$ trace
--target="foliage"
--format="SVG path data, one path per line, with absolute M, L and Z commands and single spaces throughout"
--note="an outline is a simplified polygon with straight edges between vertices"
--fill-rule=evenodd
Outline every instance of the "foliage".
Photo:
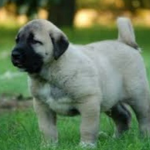
M 77 0 L 78 9 L 79 8 L 92 8 L 99 9 L 101 6 L 99 4 L 101 0 L 85 0 L 87 1 L 81 0 Z
M 17 7 L 18 13 L 21 14 L 23 13 L 28 15 L 29 16 L 30 16 L 37 12 L 38 9 L 42 7 L 47 9 L 52 5 L 59 5 L 65 1 L 66 0 L 1 0 L 0 2 L 0 6 L 2 6 L 11 3 L 15 3 Z M 102 5 L 106 5 L 105 7 L 107 8 L 111 8 L 109 6 L 110 4 L 114 6 L 115 6 L 115 3 L 110 0 L 106 0 L 108 1 L 106 2 L 102 0 L 76 0 L 76 8 L 94 8 L 99 9 L 103 8 L 104 6 Z M 138 8 L 145 8 L 149 9 L 150 7 L 150 1 L 148 0 L 118 0 L 119 3 L 119 1 L 122 2 L 124 4 L 124 8 L 129 10 L 134 11 Z M 65 4 L 69 3 L 70 0 L 67 0 Z M 116 9 L 118 9 L 117 7 Z M 59 11 L 58 9 L 57 11 Z M 69 7 L 68 8 L 69 10 Z
M 51 21 L 59 26 L 64 26 L 64 25 L 68 26 L 72 26 L 73 25 L 73 21 L 75 13 L 75 0 L 40 0 L 4 0 L 0 2 L 0 6 L 6 6 L 11 4 L 15 4 L 16 8 L 16 15 L 24 14 L 28 16 L 28 18 L 32 17 L 36 14 L 37 14 L 39 9 L 42 8 L 43 8 L 48 11 L 48 19 L 52 18 L 51 19 Z
M 115 5 L 115 4 L 121 2 L 123 3 L 123 7 L 122 5 L 121 9 L 133 10 L 135 11 L 138 8 L 150 8 L 150 1 L 148 0 L 117 0 L 117 2 L 110 0 L 105 1 L 103 0 L 85 0 L 87 1 L 83 0 L 77 0 L 77 5 L 78 3 L 79 8 L 91 8 L 100 9 L 104 7 L 107 9 L 112 7 L 110 7 L 110 4 L 113 8 L 114 6 L 116 10 L 120 8 L 117 8 Z
M 119 11 L 128 10 L 132 12 L 132 13 L 136 13 L 136 10 L 139 9 L 149 9 L 150 7 L 150 1 L 148 0 L 118 0 L 114 1 L 110 0 L 105 1 L 103 0 L 1 0 L 0 2 L 0 6 L 6 6 L 13 3 L 16 7 L 16 15 L 21 14 L 25 14 L 29 17 L 28 18 L 35 16 L 40 8 L 43 8 L 48 11 L 48 19 L 52 21 L 53 23 L 58 25 L 59 26 L 73 26 L 73 22 L 76 10 L 78 9 L 87 8 L 92 8 L 97 10 L 97 11 L 101 10 L 105 11 L 106 10 L 112 11 L 116 13 L 119 13 Z

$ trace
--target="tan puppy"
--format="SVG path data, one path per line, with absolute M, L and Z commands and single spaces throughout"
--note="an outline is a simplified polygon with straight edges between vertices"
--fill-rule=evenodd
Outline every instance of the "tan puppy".
M 144 135 L 150 134 L 150 92 L 143 60 L 140 54 L 136 43 L 132 26 L 129 20 L 125 18 L 119 18 L 118 21 L 119 35 L 117 40 L 113 40 L 98 42 L 82 46 L 70 44 L 65 34 L 53 24 L 48 21 L 39 19 L 30 22 L 19 30 L 16 40 L 16 45 L 12 53 L 12 61 L 14 65 L 28 73 L 30 80 L 30 86 L 31 92 L 34 98 L 34 107 L 38 117 L 40 130 L 43 132 L 45 139 L 45 144 L 58 141 L 58 135 L 56 125 L 56 118 L 57 114 L 74 116 L 75 115 L 80 114 L 82 119 L 80 129 L 81 135 L 80 146 L 95 146 L 98 136 L 100 112 L 106 112 L 113 119 L 117 127 L 116 135 L 120 135 L 121 133 L 129 128 L 130 118 L 130 114 L 123 103 L 127 103 L 133 108 L 138 120 L 141 133 Z

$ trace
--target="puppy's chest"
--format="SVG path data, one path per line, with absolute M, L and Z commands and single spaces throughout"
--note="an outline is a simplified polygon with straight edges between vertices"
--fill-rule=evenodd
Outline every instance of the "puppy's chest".
M 57 113 L 64 115 L 68 115 L 72 113 L 71 111 L 73 108 L 72 104 L 72 100 L 68 94 L 66 93 L 61 89 L 55 86 L 48 84 L 43 84 L 41 85 L 40 85 L 34 93 L 34 96 L 38 99 L 42 101 L 48 105 L 51 109 Z

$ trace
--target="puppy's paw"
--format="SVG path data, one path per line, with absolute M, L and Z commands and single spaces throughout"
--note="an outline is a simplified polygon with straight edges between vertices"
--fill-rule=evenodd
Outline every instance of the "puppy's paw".
M 82 142 L 81 141 L 79 145 L 80 147 L 86 149 L 84 148 L 89 149 L 95 149 L 97 147 L 96 143 Z

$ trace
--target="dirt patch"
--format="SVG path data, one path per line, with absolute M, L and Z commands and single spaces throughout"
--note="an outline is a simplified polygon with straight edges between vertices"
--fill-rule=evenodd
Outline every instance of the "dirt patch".
M 8 111 L 23 110 L 28 108 L 32 108 L 32 98 L 30 97 L 24 97 L 21 95 L 16 95 L 14 96 L 6 94 L 2 94 L 1 96 L 0 94 L 0 113 L 3 113 Z

